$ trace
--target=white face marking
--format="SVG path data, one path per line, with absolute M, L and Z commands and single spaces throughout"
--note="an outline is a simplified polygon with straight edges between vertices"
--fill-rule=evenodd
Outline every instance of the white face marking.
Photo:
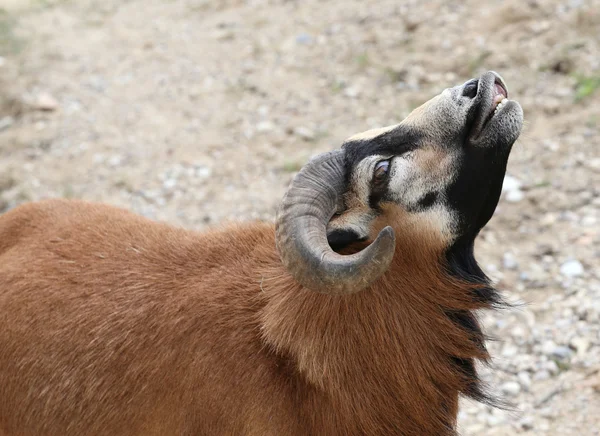
M 379 212 L 371 209 L 369 199 L 372 194 L 372 182 L 375 169 L 378 162 L 389 159 L 391 163 L 388 185 L 386 191 L 386 200 L 399 206 L 407 212 L 405 225 L 414 229 L 425 226 L 433 230 L 445 240 L 450 240 L 456 219 L 455 215 L 445 204 L 445 189 L 456 177 L 457 166 L 455 162 L 458 158 L 457 153 L 431 146 L 424 146 L 397 156 L 381 155 L 372 155 L 366 157 L 356 165 L 351 175 L 350 189 L 346 195 L 345 202 L 347 209 L 342 215 L 333 218 L 327 230 L 340 229 L 350 229 L 362 237 L 371 234 L 369 227 Z M 435 196 L 435 203 L 427 208 L 420 207 L 420 202 L 427 194 Z
M 434 193 L 441 198 L 446 188 L 453 180 L 455 176 L 455 161 L 457 157 L 451 152 L 441 152 L 431 148 L 421 148 L 393 158 L 388 188 L 389 196 L 397 203 L 409 208 L 416 206 L 420 200 L 427 194 Z

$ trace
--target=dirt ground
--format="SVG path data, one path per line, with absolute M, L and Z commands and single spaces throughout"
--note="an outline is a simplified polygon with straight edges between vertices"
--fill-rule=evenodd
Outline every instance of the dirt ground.
M 465 401 L 459 419 L 463 435 L 600 435 L 600 1 L 568 0 L 441 1 L 239 0 L 0 0 L 0 212 L 23 202 L 54 196 L 83 198 L 120 205 L 152 218 L 197 229 L 226 220 L 271 219 L 290 179 L 311 155 L 338 147 L 345 138 L 359 131 L 399 122 L 409 111 L 442 90 L 492 69 L 504 75 L 510 93 L 524 108 L 527 125 L 511 156 L 502 199 L 495 216 L 478 241 L 478 259 L 517 308 L 482 315 L 488 332 L 497 339 L 489 345 L 494 358 L 492 367 L 481 369 L 491 389 L 516 405 L 512 413 Z

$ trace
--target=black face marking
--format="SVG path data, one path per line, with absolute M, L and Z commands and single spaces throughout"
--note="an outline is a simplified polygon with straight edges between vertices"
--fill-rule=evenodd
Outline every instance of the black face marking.
M 418 201 L 418 207 L 421 209 L 427 209 L 434 205 L 438 197 L 438 193 L 436 192 L 429 192 Z
M 360 161 L 371 155 L 394 156 L 400 155 L 419 147 L 421 136 L 413 129 L 408 128 L 404 126 L 397 126 L 396 128 L 371 139 L 349 141 L 341 147 L 346 153 L 346 163 L 348 169 L 355 167 Z
M 459 213 L 459 225 L 458 234 L 472 240 L 491 218 L 499 201 L 503 179 L 505 174 L 509 151 L 490 150 L 470 147 L 468 153 L 464 153 L 460 160 L 460 166 L 455 180 L 447 189 L 445 194 L 450 207 Z
M 354 230 L 348 229 L 336 229 L 327 234 L 328 243 L 334 251 L 338 251 L 344 249 L 349 245 L 356 242 L 361 242 L 366 241 L 367 237 L 360 237 Z

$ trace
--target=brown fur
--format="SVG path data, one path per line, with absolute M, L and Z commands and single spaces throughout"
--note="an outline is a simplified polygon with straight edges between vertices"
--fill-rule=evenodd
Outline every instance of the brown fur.
M 483 304 L 470 301 L 471 286 L 453 279 L 443 271 L 441 238 L 425 226 L 405 225 L 393 218 L 398 248 L 391 268 L 372 288 L 342 298 L 315 293 L 298 286 L 281 264 L 275 248 L 272 224 L 244 224 L 200 234 L 153 222 L 110 206 L 55 200 L 22 206 L 0 217 L 0 435 L 24 435 L 292 435 L 453 435 L 459 394 L 467 389 L 470 380 L 455 366 L 453 358 L 484 358 L 488 357 L 469 332 L 450 320 L 446 312 L 479 309 Z

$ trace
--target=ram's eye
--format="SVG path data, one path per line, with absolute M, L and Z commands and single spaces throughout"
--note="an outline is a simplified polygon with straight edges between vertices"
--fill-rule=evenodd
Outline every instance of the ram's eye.
M 376 185 L 382 183 L 386 181 L 389 174 L 390 164 L 391 163 L 387 160 L 381 161 L 376 164 L 374 172 L 373 181 Z

